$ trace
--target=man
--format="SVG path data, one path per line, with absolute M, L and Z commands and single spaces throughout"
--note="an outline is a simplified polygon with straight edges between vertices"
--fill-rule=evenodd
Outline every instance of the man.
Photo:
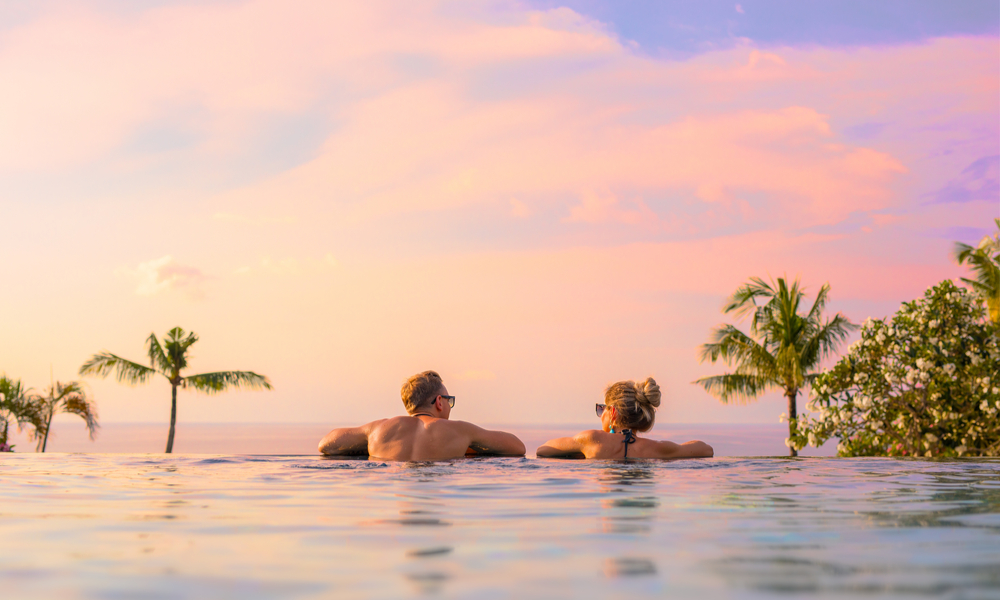
M 505 432 L 486 430 L 470 423 L 449 420 L 451 410 L 455 403 L 455 397 L 449 395 L 440 376 L 435 371 L 425 371 L 408 379 L 402 387 L 401 396 L 408 415 L 378 420 L 359 427 L 335 429 L 325 436 L 319 444 L 319 452 L 325 455 L 368 455 L 373 458 L 403 461 L 426 461 L 450 459 L 476 454 L 521 456 L 525 454 L 525 446 L 516 436 Z

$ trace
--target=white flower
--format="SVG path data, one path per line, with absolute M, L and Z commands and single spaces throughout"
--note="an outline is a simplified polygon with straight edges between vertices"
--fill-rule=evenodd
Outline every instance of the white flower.
M 779 423 L 783 423 L 787 421 L 788 417 L 788 415 L 784 412 L 780 414 L 779 419 Z
M 837 448 L 838 453 L 842 453 L 846 452 L 847 447 L 846 446 L 843 442 L 839 442 L 841 443 L 838 443 Z
M 937 442 L 939 438 L 935 435 L 931 433 L 927 433 L 925 436 L 928 442 L 932 443 L 936 443 Z
M 813 432 L 808 433 L 808 444 L 813 447 L 818 447 L 818 440 Z
M 956 447 L 955 449 L 959 455 L 963 454 L 967 451 L 967 447 L 963 444 Z
M 939 340 L 939 338 L 935 337 L 930 337 L 929 340 L 930 344 L 935 345 L 937 345 Z
M 791 438 L 786 438 L 784 442 L 786 446 L 787 447 L 791 448 L 793 444 Z
M 944 365 L 943 369 L 949 376 L 953 375 L 956 370 L 956 366 L 953 364 L 949 363 L 945 365 Z
M 864 372 L 860 372 L 855 375 L 854 380 L 855 383 L 862 384 L 868 379 L 868 375 Z
M 932 329 L 934 329 L 938 327 L 939 323 L 939 321 L 935 320 L 933 320 L 928 323 L 928 327 Z
M 876 341 L 881 344 L 885 342 L 887 338 L 886 337 L 884 333 L 880 331 L 876 336 Z

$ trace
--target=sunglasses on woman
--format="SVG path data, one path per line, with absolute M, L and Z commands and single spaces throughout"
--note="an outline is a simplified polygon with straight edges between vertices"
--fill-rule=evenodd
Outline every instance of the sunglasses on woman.
M 600 417 L 604 414 L 602 413 L 607 409 L 607 405 L 605 404 L 597 403 L 596 406 L 596 414 L 599 418 Z

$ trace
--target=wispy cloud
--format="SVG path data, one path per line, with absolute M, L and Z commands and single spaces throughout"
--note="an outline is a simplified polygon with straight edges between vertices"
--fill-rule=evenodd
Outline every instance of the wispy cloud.
M 963 203 L 977 201 L 986 201 L 993 202 L 995 206 L 1000 205 L 1000 155 L 994 155 L 980 158 L 964 169 L 959 176 L 949 181 L 946 186 L 932 194 L 932 203 Z
M 595 224 L 609 222 L 615 222 L 657 229 L 660 220 L 658 216 L 651 210 L 641 198 L 635 198 L 622 204 L 616 195 L 608 193 L 602 195 L 588 189 L 581 194 L 580 203 L 570 208 L 570 214 L 563 220 L 568 223 L 590 223 Z
M 205 295 L 203 285 L 212 278 L 205 274 L 198 268 L 181 264 L 169 255 L 142 263 L 135 268 L 120 268 L 119 273 L 132 279 L 136 282 L 135 294 L 142 296 L 151 296 L 170 291 L 179 292 L 193 299 L 202 299 Z

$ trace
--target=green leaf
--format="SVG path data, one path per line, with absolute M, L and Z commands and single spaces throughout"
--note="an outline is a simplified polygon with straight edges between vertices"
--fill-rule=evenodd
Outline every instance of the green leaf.
M 79 370 L 79 375 L 97 375 L 104 378 L 113 373 L 118 381 L 129 385 L 146 384 L 156 371 L 152 368 L 128 360 L 106 351 L 93 355 L 91 359 L 84 363 Z
M 274 389 L 267 377 L 248 371 L 226 371 L 220 372 L 206 373 L 184 377 L 185 384 L 199 391 L 210 394 L 220 392 L 230 388 L 255 390 L 262 389 L 270 390 Z

